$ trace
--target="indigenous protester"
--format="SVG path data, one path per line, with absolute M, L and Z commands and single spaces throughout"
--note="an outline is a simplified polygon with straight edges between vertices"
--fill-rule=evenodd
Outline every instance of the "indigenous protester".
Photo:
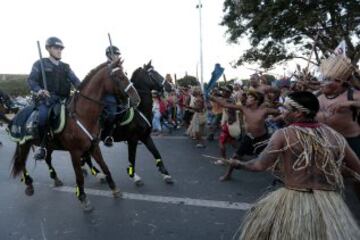
M 166 107 L 164 101 L 163 101 L 159 92 L 155 90 L 153 90 L 151 91 L 153 100 L 153 105 L 152 109 L 153 117 L 152 121 L 153 131 L 155 135 L 160 134 L 162 131 L 162 127 L 161 123 L 162 121 L 162 117 L 166 110 Z
M 167 98 L 166 115 L 166 119 L 169 124 L 173 126 L 174 129 L 177 129 L 177 98 L 175 89 L 173 89 L 168 93 Z
M 180 123 L 181 126 L 183 124 L 183 120 L 185 108 L 185 93 L 183 93 L 187 91 L 187 88 L 185 87 L 180 87 L 177 89 L 178 93 L 177 110 L 178 120 Z
M 265 101 L 264 105 L 269 108 L 278 109 L 281 113 L 281 108 L 282 106 L 279 101 L 280 95 L 281 93 L 279 89 L 274 87 L 269 87 L 265 92 Z M 275 132 L 275 131 L 283 126 L 283 122 L 282 115 L 275 116 L 271 115 L 270 114 L 266 120 L 266 124 L 270 135 L 271 134 Z
M 71 86 L 72 84 L 75 88 L 80 85 L 80 81 L 71 69 L 69 65 L 61 61 L 62 50 L 64 49 L 63 43 L 58 37 L 49 37 L 46 42 L 46 49 L 49 54 L 49 58 L 44 58 L 35 62 L 33 65 L 31 72 L 27 80 L 27 82 L 32 92 L 35 96 L 35 103 L 39 112 L 39 133 L 41 140 L 40 147 L 33 157 L 37 160 L 45 159 L 46 155 L 45 147 L 47 143 L 49 127 L 48 118 L 51 107 L 55 104 L 65 100 L 70 96 Z M 42 77 L 41 61 L 42 61 L 45 73 L 46 79 Z M 44 84 L 46 80 L 47 89 L 45 89 Z
M 245 133 L 242 137 L 239 147 L 233 157 L 238 159 L 246 155 L 259 154 L 266 146 L 270 137 L 268 130 L 266 126 L 265 121 L 268 115 L 278 115 L 279 111 L 275 109 L 267 108 L 262 105 L 264 101 L 264 96 L 262 93 L 255 91 L 250 91 L 247 93 L 247 97 L 245 105 L 232 104 L 220 99 L 213 96 L 212 95 L 211 100 L 221 104 L 223 107 L 237 110 L 241 111 L 244 117 L 244 125 Z M 229 166 L 224 176 L 221 177 L 220 180 L 230 180 L 233 169 L 233 167 Z
M 284 78 L 277 81 L 276 82 L 276 87 L 280 90 L 279 103 L 282 104 L 286 101 L 285 100 L 286 96 L 290 93 L 290 87 L 291 83 L 289 78 L 284 77 Z
M 235 80 L 234 83 L 233 89 L 233 93 L 232 95 L 235 100 L 235 102 L 241 102 L 243 100 L 244 96 L 244 92 L 242 88 L 242 81 L 240 80 Z
M 257 89 L 256 90 L 264 94 L 266 94 L 266 92 L 268 92 L 271 88 L 271 84 L 270 82 L 265 75 L 261 75 L 259 78 L 259 83 L 260 83 Z
M 233 109 L 227 108 L 223 108 L 221 123 L 221 132 L 219 138 L 219 145 L 221 157 L 226 160 L 226 144 L 229 144 L 236 148 L 236 141 L 240 136 L 241 133 L 239 112 Z M 233 90 L 230 84 L 222 88 L 222 97 L 227 103 L 236 104 L 235 100 L 232 96 Z M 224 163 L 222 159 L 215 161 L 215 165 L 223 165 Z
M 114 124 L 116 119 L 117 105 L 118 105 L 117 100 L 115 96 L 111 94 L 108 94 L 104 96 L 103 101 L 105 102 L 104 111 L 104 121 L 103 126 L 104 124 L 103 133 L 101 133 L 105 136 L 104 143 L 105 146 L 109 147 L 113 146 L 113 140 L 112 133 L 114 128 Z M 113 45 L 112 46 L 108 46 L 105 51 L 105 56 L 106 54 L 107 61 L 109 64 L 113 61 L 118 60 L 121 56 L 121 54 L 119 48 Z
M 183 124 L 186 130 L 189 126 L 194 112 L 191 108 L 194 104 L 194 98 L 191 93 L 191 89 L 188 87 L 184 87 L 183 96 L 184 113 L 183 118 Z
M 348 167 L 360 175 L 360 161 L 347 143 L 343 136 L 324 124 L 318 122 L 314 119 L 319 109 L 319 103 L 315 95 L 309 92 L 293 92 L 286 98 L 284 116 L 289 126 L 275 132 L 266 148 L 258 158 L 245 162 L 233 159 L 227 161 L 233 167 L 250 171 L 264 171 L 269 169 L 276 170 L 276 174 L 283 180 L 284 186 L 259 200 L 247 215 L 240 229 L 241 231 L 239 239 L 272 239 L 276 240 L 299 239 L 310 239 L 325 240 L 329 239 L 346 240 L 360 239 L 360 229 L 343 199 L 341 194 L 344 189 L 343 178 L 341 174 L 342 167 Z
M 197 144 L 196 145 L 197 148 L 203 148 L 205 147 L 203 137 L 205 128 L 206 120 L 205 107 L 203 95 L 200 87 L 194 87 L 192 92 L 193 100 L 193 101 L 188 108 L 192 109 L 194 112 L 190 125 L 187 130 L 187 134 L 191 137 L 196 140 Z
M 172 88 L 166 89 L 165 88 L 166 92 L 170 92 L 175 90 L 176 88 L 176 86 L 174 82 L 172 76 L 171 78 L 171 74 L 167 73 L 165 76 L 165 80 L 168 82 L 171 87 Z
M 208 130 L 209 134 L 208 133 L 207 139 L 208 141 L 212 141 L 215 139 L 215 135 L 217 131 L 220 127 L 220 125 L 222 117 L 223 109 L 219 104 L 212 101 L 207 101 L 208 111 L 208 120 L 209 126 Z M 215 92 L 219 90 L 217 89 L 213 89 L 213 93 L 215 90 Z M 222 93 L 218 92 L 216 93 L 222 95 L 220 94 Z
M 258 89 L 260 85 L 260 76 L 258 74 L 254 74 L 250 76 L 249 85 L 249 90 L 258 91 Z
M 358 157 L 360 157 L 360 125 L 359 121 L 360 99 L 360 91 L 354 89 L 350 84 L 349 80 L 351 77 L 353 70 L 350 59 L 342 56 L 336 56 L 324 61 L 321 65 L 320 69 L 325 79 L 322 85 L 321 94 L 318 98 L 320 103 L 320 110 L 317 116 L 318 121 L 326 124 L 331 127 L 344 136 L 353 150 L 354 150 Z

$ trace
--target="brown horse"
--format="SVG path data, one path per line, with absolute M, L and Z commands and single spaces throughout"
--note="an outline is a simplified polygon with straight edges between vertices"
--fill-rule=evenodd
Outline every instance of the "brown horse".
M 10 122 L 10 118 L 9 120 L 6 115 L 4 115 L 8 113 L 8 109 L 0 102 L 0 121 L 2 121 L 6 123 L 7 124 L 11 123 Z
M 105 94 L 113 94 L 123 101 L 126 101 L 129 96 L 131 106 L 137 106 L 140 102 L 140 98 L 136 90 L 124 73 L 122 67 L 122 62 L 120 59 L 110 64 L 103 63 L 91 71 L 85 78 L 67 107 L 68 113 L 66 119 L 66 124 L 62 132 L 54 136 L 46 147 L 49 156 L 53 150 L 65 150 L 69 151 L 76 176 L 76 194 L 85 212 L 93 209 L 87 199 L 84 189 L 84 179 L 81 168 L 81 157 L 87 154 L 91 154 L 99 165 L 104 173 L 109 186 L 115 198 L 121 193 L 116 187 L 109 170 L 103 159 L 98 143 L 98 137 L 100 133 L 99 118 L 104 106 L 102 99 Z M 31 196 L 34 192 L 33 181 L 26 169 L 26 160 L 31 146 L 40 144 L 40 140 L 30 140 L 22 144 L 17 144 L 13 159 L 13 167 L 12 171 L 14 178 L 23 171 L 23 180 L 27 186 L 25 193 Z

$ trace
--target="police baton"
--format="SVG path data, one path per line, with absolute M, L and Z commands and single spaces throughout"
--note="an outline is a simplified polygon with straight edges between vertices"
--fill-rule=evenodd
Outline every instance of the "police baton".
M 110 33 L 108 33 L 108 37 L 110 45 L 110 52 L 112 57 L 112 61 L 114 57 L 113 47 L 111 38 Z
M 46 91 L 48 90 L 47 85 L 46 77 L 45 72 L 42 56 L 42 54 L 41 50 L 40 43 L 38 40 L 37 43 L 38 51 L 39 55 L 40 65 L 41 69 L 42 77 L 43 86 Z
M 38 49 L 39 53 L 40 63 L 41 72 L 43 83 L 44 88 L 47 92 L 47 90 L 46 78 L 44 65 L 42 58 L 41 50 L 40 46 L 40 42 L 38 40 L 37 42 Z M 48 100 L 46 96 L 45 99 L 45 100 L 47 104 Z

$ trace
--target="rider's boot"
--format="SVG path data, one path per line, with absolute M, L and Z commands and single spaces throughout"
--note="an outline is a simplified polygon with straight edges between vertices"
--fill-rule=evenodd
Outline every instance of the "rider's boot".
M 110 147 L 114 146 L 113 145 L 113 142 L 114 140 L 112 135 L 113 131 L 113 124 L 107 124 L 109 125 L 105 126 L 104 131 L 103 133 L 105 137 L 104 141 L 103 141 L 105 146 Z
M 40 137 L 42 137 L 42 140 L 40 146 L 37 150 L 34 155 L 34 159 L 37 160 L 45 160 L 47 153 L 45 146 L 46 146 L 47 142 L 47 130 L 44 130 L 44 131 L 40 133 Z
M 111 136 L 107 136 L 104 140 L 104 145 L 108 147 L 112 147 L 113 145 L 113 137 Z

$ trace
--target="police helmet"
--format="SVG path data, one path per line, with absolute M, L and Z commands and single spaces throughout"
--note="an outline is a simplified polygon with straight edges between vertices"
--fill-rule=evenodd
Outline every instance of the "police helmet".
M 56 46 L 57 47 L 64 48 L 63 42 L 58 38 L 56 37 L 50 37 L 46 40 L 46 44 L 45 47 L 48 48 Z
M 110 46 L 106 48 L 106 56 L 110 59 L 113 57 L 111 56 L 112 54 L 116 55 L 120 55 L 121 54 L 119 48 L 115 46 Z

